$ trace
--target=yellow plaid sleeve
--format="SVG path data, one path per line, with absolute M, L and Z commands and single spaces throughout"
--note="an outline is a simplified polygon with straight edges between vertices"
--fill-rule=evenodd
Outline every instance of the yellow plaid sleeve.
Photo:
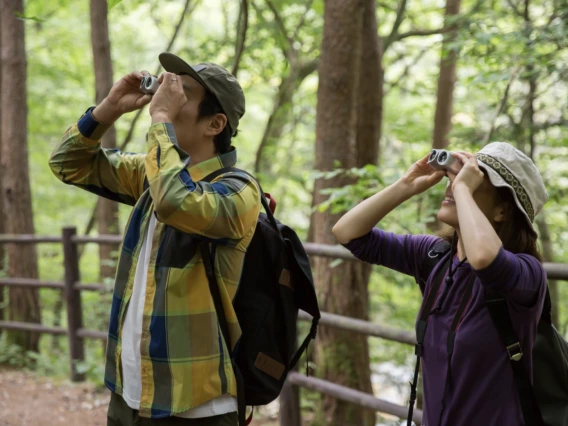
M 250 178 L 232 173 L 225 174 L 213 183 L 194 181 L 181 158 L 173 126 L 169 123 L 160 123 L 151 127 L 148 134 L 148 153 L 145 160 L 145 168 L 150 190 L 158 220 L 187 233 L 196 234 L 213 239 L 240 240 L 253 230 L 260 210 L 260 192 L 258 186 Z
M 124 153 L 114 149 L 106 149 L 101 147 L 100 140 L 90 139 L 81 134 L 77 124 L 73 124 L 66 132 L 60 143 L 53 152 L 49 161 L 49 166 L 56 177 L 64 183 L 73 185 L 109 199 L 133 206 L 144 191 L 145 167 L 145 154 L 138 154 Z

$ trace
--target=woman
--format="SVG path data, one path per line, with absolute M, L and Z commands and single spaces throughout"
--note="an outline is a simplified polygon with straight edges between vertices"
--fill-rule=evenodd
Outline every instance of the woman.
M 546 292 L 546 277 L 537 247 L 537 236 L 532 224 L 547 199 L 547 194 L 540 174 L 531 160 L 509 144 L 498 142 L 487 145 L 475 156 L 466 152 L 452 153 L 463 165 L 458 174 L 434 170 L 428 163 L 428 156 L 415 163 L 401 179 L 363 202 L 343 216 L 333 228 L 335 238 L 361 260 L 382 265 L 415 277 L 424 296 L 429 294 L 433 279 L 445 262 L 440 262 L 424 284 L 420 278 L 425 258 L 440 241 L 439 237 L 424 235 L 395 235 L 374 227 L 386 215 L 406 200 L 427 190 L 447 175 L 449 179 L 445 197 L 437 218 L 454 229 L 450 266 L 441 285 L 437 299 L 429 317 L 423 346 L 424 426 L 464 426 L 468 425 L 499 426 L 525 426 L 509 358 L 484 304 L 486 291 L 500 293 L 505 296 L 513 325 L 522 347 L 524 365 L 532 378 L 532 349 Z M 447 345 L 449 330 L 471 278 L 473 287 L 456 332 L 452 355 L 448 355 Z

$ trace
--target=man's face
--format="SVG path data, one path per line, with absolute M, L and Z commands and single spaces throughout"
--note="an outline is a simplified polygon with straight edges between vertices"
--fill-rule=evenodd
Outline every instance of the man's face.
M 198 120 L 199 106 L 204 97 L 206 90 L 199 82 L 192 77 L 187 75 L 180 75 L 182 81 L 185 94 L 187 98 L 187 102 L 183 106 L 178 114 L 173 121 L 180 148 L 187 152 L 192 150 L 191 148 L 207 141 L 207 134 L 209 125 L 209 121 L 206 117 Z

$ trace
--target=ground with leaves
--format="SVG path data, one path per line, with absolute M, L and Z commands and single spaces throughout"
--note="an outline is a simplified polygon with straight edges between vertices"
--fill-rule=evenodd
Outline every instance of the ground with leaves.
M 97 388 L 91 383 L 72 384 L 68 381 L 42 377 L 24 371 L 1 368 L 0 373 L 0 426 L 60 426 L 64 425 L 99 426 L 105 426 L 107 406 L 109 399 L 109 392 L 105 389 Z M 276 426 L 278 421 L 267 419 L 256 419 L 250 425 L 255 426 Z

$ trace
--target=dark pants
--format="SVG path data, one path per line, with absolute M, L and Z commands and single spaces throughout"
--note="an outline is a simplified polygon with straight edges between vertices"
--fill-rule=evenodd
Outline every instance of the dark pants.
M 177 417 L 171 417 L 160 419 L 152 419 L 140 417 L 137 410 L 130 408 L 121 396 L 112 391 L 107 417 L 107 426 L 237 426 L 238 422 L 237 412 L 217 416 L 197 419 L 188 419 Z

